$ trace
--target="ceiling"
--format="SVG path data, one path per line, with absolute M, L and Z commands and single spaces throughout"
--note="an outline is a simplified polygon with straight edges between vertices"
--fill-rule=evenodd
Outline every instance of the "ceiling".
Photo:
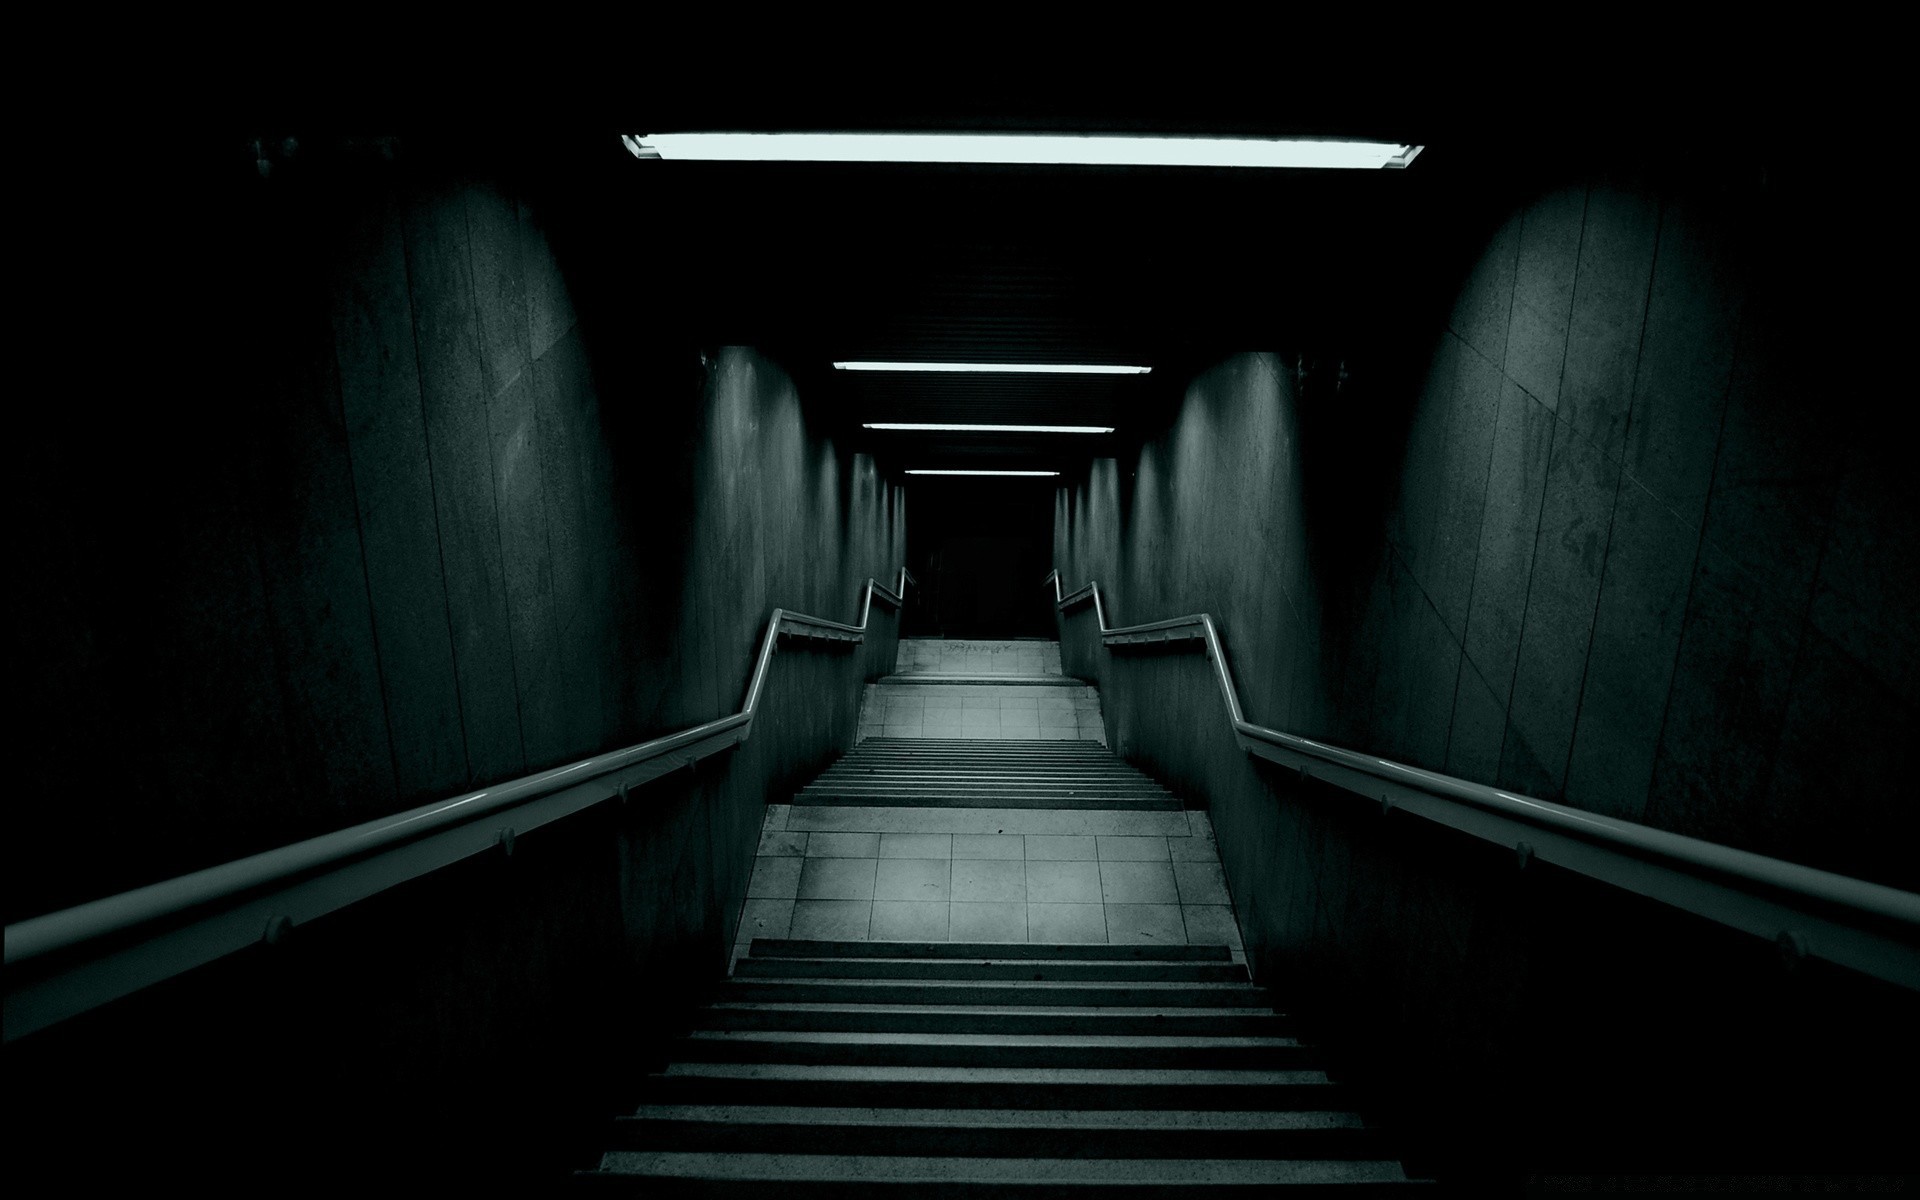
M 1408 170 L 1332 171 L 705 163 L 633 160 L 610 132 L 600 140 L 607 176 L 650 243 L 677 305 L 712 339 L 745 341 L 771 352 L 794 375 L 809 406 L 893 471 L 917 466 L 1069 469 L 1163 428 L 1192 372 L 1236 350 L 1267 349 L 1331 362 L 1429 312 L 1500 212 L 1514 177 L 1549 178 L 1574 143 L 1585 154 L 1627 141 L 1644 150 L 1651 129 L 1682 145 L 1689 129 L 1672 117 L 1578 121 L 1561 112 L 1558 138 L 1515 158 L 1531 120 L 1526 105 L 1508 107 L 1495 122 L 1443 102 L 1357 104 L 1351 94 L 1293 95 L 1251 103 L 1127 103 L 1013 110 L 1013 101 L 978 104 L 965 114 L 902 103 L 887 106 L 667 99 L 633 107 L 623 133 L 711 129 L 978 129 L 1345 136 L 1424 143 L 1428 149 Z M 831 362 L 851 359 L 1139 364 L 1155 368 L 1145 377 L 835 372 Z M 1112 436 L 865 432 L 863 422 L 1111 424 Z
M 674 292 L 716 338 L 756 344 L 784 363 L 813 407 L 854 434 L 885 466 L 1066 468 L 1150 432 L 1191 370 L 1234 350 L 1323 348 L 1343 337 L 1359 305 L 1415 269 L 1405 240 L 1418 241 L 1433 183 L 1417 171 L 1335 172 L 940 167 L 644 162 L 628 158 L 620 182 L 683 238 L 661 256 L 663 269 L 679 266 Z M 846 360 L 1128 364 L 1154 368 L 1149 375 L 951 374 L 835 371 L 830 364 Z M 974 435 L 859 431 L 867 421 L 1114 426 L 1114 435 Z

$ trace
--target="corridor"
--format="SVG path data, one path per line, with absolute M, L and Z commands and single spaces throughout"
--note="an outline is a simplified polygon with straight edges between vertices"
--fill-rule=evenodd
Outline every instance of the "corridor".
M 744 70 L 723 38 L 684 88 L 650 62 L 594 111 L 550 113 L 453 88 L 443 121 L 270 114 L 233 88 L 233 119 L 111 122 L 32 141 L 26 358 L 58 386 L 14 407 L 9 818 L 1 843 L 6 1193 L 383 1189 L 519 1194 L 606 1188 L 702 1195 L 1157 1195 L 1427 1183 L 1472 1197 L 1591 1191 L 1878 1191 L 1916 1179 L 1920 988 L 1920 836 L 1906 751 L 1920 720 L 1920 490 L 1899 401 L 1913 390 L 1899 306 L 1910 204 L 1873 97 L 1807 86 L 1799 29 L 1792 56 L 1536 72 L 1464 56 L 1408 97 L 1401 58 L 1286 45 L 1192 90 L 1150 87 L 1152 61 L 1102 69 L 1130 85 L 1029 106 L 983 61 L 960 92 L 912 101 L 794 50 L 795 86 Z
M 726 985 L 645 1081 L 636 1108 L 616 1121 L 607 1153 L 577 1180 L 592 1187 L 724 1189 L 730 1195 L 844 1194 L 842 1188 L 1021 1195 L 1408 1183 L 1389 1135 L 1359 1115 L 1267 990 L 1251 981 L 1210 821 L 1091 740 L 1041 739 L 1032 700 L 1014 707 L 1008 695 L 1060 690 L 1059 646 L 901 640 L 896 660 L 913 668 L 868 686 L 864 712 L 887 710 L 881 728 L 784 803 L 768 804 Z M 888 694 L 926 689 L 934 678 L 957 682 L 951 708 L 903 704 Z M 943 714 L 995 716 L 1006 726 L 939 725 Z M 1098 720 L 1096 689 L 1073 686 L 1074 703 Z

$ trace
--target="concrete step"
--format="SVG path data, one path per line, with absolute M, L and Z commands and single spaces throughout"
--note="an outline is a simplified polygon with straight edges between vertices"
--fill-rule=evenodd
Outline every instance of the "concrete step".
M 807 806 L 853 807 L 872 806 L 888 807 L 979 808 L 1079 811 L 1105 810 L 1143 812 L 1169 812 L 1181 810 L 1182 804 L 1176 799 L 1156 800 L 1118 797 L 1062 798 L 1044 796 L 1028 797 L 984 796 L 961 793 L 942 795 L 925 795 L 894 792 L 870 795 L 799 793 L 790 803 Z
M 1115 983 L 1051 983 L 1029 979 L 1001 979 L 992 983 L 962 979 L 861 979 L 854 974 L 826 979 L 756 979 L 750 975 L 733 975 L 721 989 L 725 1000 L 797 1000 L 825 1004 L 1070 1004 L 1076 1008 L 1170 1006 L 1174 1008 L 1253 1008 L 1274 1004 L 1265 991 L 1251 983 Z
M 1043 688 L 1085 689 L 1091 685 L 1084 680 L 1072 676 L 1044 674 L 998 674 L 994 673 L 946 674 L 931 672 L 903 672 L 880 677 L 874 684 L 879 687 L 919 688 L 929 685 L 951 685 L 968 687 L 998 685 Z
M 1212 945 L 1120 944 L 1076 944 L 941 942 L 838 941 L 756 938 L 751 942 L 752 957 L 849 958 L 881 958 L 1022 959 L 1124 961 L 1229 961 L 1232 953 L 1225 947 Z
M 601 1173 L 634 1174 L 661 1179 L 679 1178 L 733 1182 L 810 1183 L 835 1187 L 885 1185 L 896 1192 L 957 1184 L 970 1186 L 969 1195 L 1006 1195 L 1009 1188 L 1070 1188 L 1080 1194 L 1117 1195 L 1115 1188 L 1137 1189 L 1150 1186 L 1175 1194 L 1191 1188 L 1206 1188 L 1211 1195 L 1220 1186 L 1253 1189 L 1310 1185 L 1330 1186 L 1407 1181 L 1397 1161 L 1361 1159 L 1147 1159 L 943 1157 L 744 1153 L 643 1150 L 610 1152 L 603 1158 Z
M 1193 832 L 1187 811 L 1120 809 L 1094 810 L 1054 810 L 981 805 L 938 807 L 875 804 L 857 805 L 808 804 L 792 807 L 785 827 L 791 831 L 837 831 L 980 834 L 1103 835 L 1188 837 Z
M 750 956 L 737 963 L 734 977 L 770 979 L 837 978 L 993 981 L 1009 980 L 1135 982 L 1251 982 L 1245 966 L 1233 962 L 1069 960 L 973 958 L 959 959 L 865 957 L 860 959 L 783 957 L 759 958 Z
M 1310 1069 L 1102 1069 L 1098 1068 L 677 1062 L 643 1081 L 641 1102 L 652 1104 L 754 1104 L 859 1107 L 1174 1110 L 1271 1110 L 1336 1108 L 1337 1089 L 1321 1071 Z
M 719 999 L 744 1002 L 1039 1005 L 1146 1007 L 1271 1007 L 1271 1001 L 1264 989 L 1246 983 L 1089 983 L 1010 981 L 986 983 L 960 980 L 764 979 L 735 976 L 724 984 Z
M 1353 1113 L 1303 1111 L 1055 1111 L 976 1109 L 853 1108 L 788 1106 L 647 1105 L 619 1121 L 612 1148 L 626 1150 L 1057 1158 L 1385 1158 L 1382 1137 Z
M 1050 758 L 993 755 L 971 758 L 947 754 L 915 756 L 891 753 L 886 755 L 851 757 L 838 760 L 828 769 L 837 770 L 858 767 L 889 766 L 901 769 L 919 769 L 951 771 L 997 770 L 1055 773 L 1081 771 L 1113 772 L 1135 777 L 1145 777 L 1138 770 L 1112 760 L 1084 759 L 1063 756 Z
M 1166 790 L 1163 785 L 1143 775 L 1119 771 L 1069 770 L 1040 772 L 988 767 L 947 767 L 926 770 L 885 766 L 854 766 L 832 769 L 802 787 L 824 787 L 853 782 L 878 782 L 961 787 L 1017 786 L 1040 788 L 1077 784 Z
M 697 1023 L 701 1028 L 728 1030 L 824 1030 L 950 1034 L 1067 1034 L 1203 1036 L 1289 1036 L 1292 1027 L 1289 1019 L 1265 1009 L 1080 1007 L 767 1003 L 717 1003 L 702 1011 Z
M 842 774 L 895 773 L 903 775 L 976 777 L 980 776 L 1026 778 L 1044 781 L 1068 777 L 1081 777 L 1155 781 L 1140 771 L 1111 763 L 1055 761 L 998 758 L 975 760 L 942 758 L 887 758 L 842 760 L 823 772 L 823 777 Z
M 810 1031 L 696 1031 L 674 1043 L 672 1057 L 676 1062 L 902 1066 L 1233 1070 L 1244 1069 L 1285 1070 L 1318 1066 L 1314 1053 L 1289 1038 L 1062 1035 L 953 1034 Z
M 826 772 L 802 790 L 826 789 L 841 786 L 910 786 L 940 789 L 1013 789 L 1035 791 L 1078 787 L 1165 793 L 1167 789 L 1146 777 L 1118 772 L 1059 772 L 1048 776 L 993 770 L 913 771 L 887 768 L 857 768 Z
M 1068 738 L 1055 741 L 1036 742 L 1024 739 L 913 737 L 888 737 L 883 735 L 868 739 L 849 752 L 855 754 L 903 754 L 916 752 L 931 754 L 998 754 L 1013 753 L 1060 758 L 1081 756 L 1114 759 L 1113 751 L 1094 739 Z M 1049 706 L 1046 710 L 1036 706 L 1032 711 L 1037 715 L 1043 711 L 1066 713 L 1065 707 Z M 958 712 L 963 714 L 969 710 L 963 709 L 922 709 L 922 721 L 926 712 Z M 965 720 L 961 718 L 934 718 Z

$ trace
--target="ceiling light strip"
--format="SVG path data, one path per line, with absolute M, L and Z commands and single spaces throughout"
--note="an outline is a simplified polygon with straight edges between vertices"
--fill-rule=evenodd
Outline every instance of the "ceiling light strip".
M 883 361 L 837 361 L 832 364 L 836 369 L 854 371 L 977 373 L 1064 374 L 1145 375 L 1153 369 L 1149 366 L 1101 364 L 1009 363 Z
M 623 137 L 623 141 L 635 157 L 695 161 L 776 161 L 1336 169 L 1405 168 L 1422 151 L 1418 145 L 1336 139 L 1290 139 L 1047 134 L 788 132 L 683 132 Z
M 971 469 L 909 469 L 905 473 L 909 475 L 950 476 L 999 476 L 1048 477 L 1060 475 L 1058 471 L 1044 470 L 993 470 Z
M 1115 427 L 1103 426 L 1004 424 L 893 423 L 863 423 L 864 428 L 874 430 L 929 432 L 1098 434 L 1113 433 Z

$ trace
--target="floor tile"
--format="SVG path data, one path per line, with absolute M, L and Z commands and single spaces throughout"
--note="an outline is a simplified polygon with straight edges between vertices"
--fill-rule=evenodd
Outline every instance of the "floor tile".
M 765 857 L 756 858 L 746 895 L 751 898 L 777 898 L 792 899 L 797 895 L 803 859 L 795 857 Z
M 955 859 L 1003 859 L 1020 860 L 1024 858 L 1024 836 L 1015 834 L 952 834 L 952 854 Z
M 1195 836 L 1188 837 L 1169 837 L 1168 844 L 1173 861 L 1206 862 L 1218 862 L 1217 846 L 1211 839 Z
M 1103 905 L 1096 903 L 1028 903 L 1028 940 L 1037 943 L 1106 943 L 1107 935 Z
M 1103 862 L 1099 864 L 1101 884 L 1101 898 L 1108 904 L 1178 904 L 1179 896 L 1170 862 Z
M 1038 725 L 1043 728 L 1060 728 L 1077 729 L 1077 719 L 1071 711 L 1048 710 L 1043 708 L 1038 714 Z
M 1172 865 L 1181 902 L 1185 904 L 1206 905 L 1227 904 L 1231 903 L 1222 868 L 1218 863 L 1182 861 Z
M 804 900 L 848 900 L 871 901 L 874 895 L 877 859 L 833 858 L 806 858 L 800 879 L 798 897 Z
M 1097 839 L 1098 858 L 1102 861 L 1166 861 L 1169 856 L 1167 838 L 1117 835 L 1104 835 Z
M 1099 863 L 1085 861 L 1029 861 L 1026 865 L 1026 897 L 1033 903 L 1099 903 L 1103 899 Z
M 754 937 L 775 938 L 788 938 L 795 902 L 791 899 L 750 899 L 745 902 L 737 935 L 738 940 L 749 941 Z
M 955 860 L 952 865 L 951 899 L 957 902 L 1025 902 L 1028 898 L 1026 887 L 1026 864 L 1018 860 Z
M 1185 811 L 994 809 L 984 808 L 938 809 L 891 806 L 802 806 L 795 806 L 787 822 L 793 829 L 822 831 L 935 832 L 967 833 L 1176 835 L 1188 828 Z M 814 854 L 818 836 L 809 838 L 809 853 Z
M 806 856 L 813 858 L 877 858 L 879 850 L 880 834 L 876 832 L 845 833 L 841 832 L 818 832 L 810 835 Z
M 789 937 L 800 939 L 829 940 L 868 940 L 872 905 L 870 901 L 828 900 L 803 900 L 795 901 Z
M 763 829 L 772 829 L 783 830 L 789 827 L 789 816 L 792 805 L 782 804 L 768 804 L 766 817 L 763 822 Z
M 951 862 L 945 858 L 933 859 L 883 859 L 879 861 L 873 894 L 874 900 L 944 902 L 950 899 Z
M 1027 938 L 1027 905 L 1022 902 L 956 902 L 950 905 L 949 939 L 953 941 L 982 941 L 1025 942 Z
M 1055 835 L 1033 834 L 1025 837 L 1025 857 L 1030 861 L 1040 860 L 1051 861 L 1095 861 L 1097 857 L 1097 843 L 1094 835 Z
M 904 941 L 947 941 L 949 928 L 949 905 L 946 901 L 933 902 L 876 900 L 873 906 L 869 937 L 873 940 Z
M 893 738 L 899 738 L 903 737 L 914 738 L 922 736 L 924 731 L 921 723 L 916 722 L 909 724 L 895 724 L 891 723 L 884 726 L 882 736 Z
M 792 857 L 801 857 L 805 855 L 808 836 L 805 832 L 767 829 L 762 832 L 757 854 L 761 856 Z
M 878 854 L 881 859 L 944 859 L 952 857 L 952 835 L 944 833 L 930 834 L 896 833 L 884 833 L 881 837 Z
M 1204 811 L 1196 809 L 1188 811 L 1189 824 L 1193 836 L 1211 840 L 1216 836 L 1209 814 Z
M 1243 949 L 1243 943 L 1231 908 L 1223 905 L 1182 905 L 1182 913 L 1188 941 L 1195 944 L 1223 944 L 1235 949 Z
M 1180 906 L 1175 904 L 1128 903 L 1116 904 L 1108 903 L 1105 908 L 1109 942 L 1116 944 L 1141 944 L 1145 943 L 1184 944 L 1186 939 Z

